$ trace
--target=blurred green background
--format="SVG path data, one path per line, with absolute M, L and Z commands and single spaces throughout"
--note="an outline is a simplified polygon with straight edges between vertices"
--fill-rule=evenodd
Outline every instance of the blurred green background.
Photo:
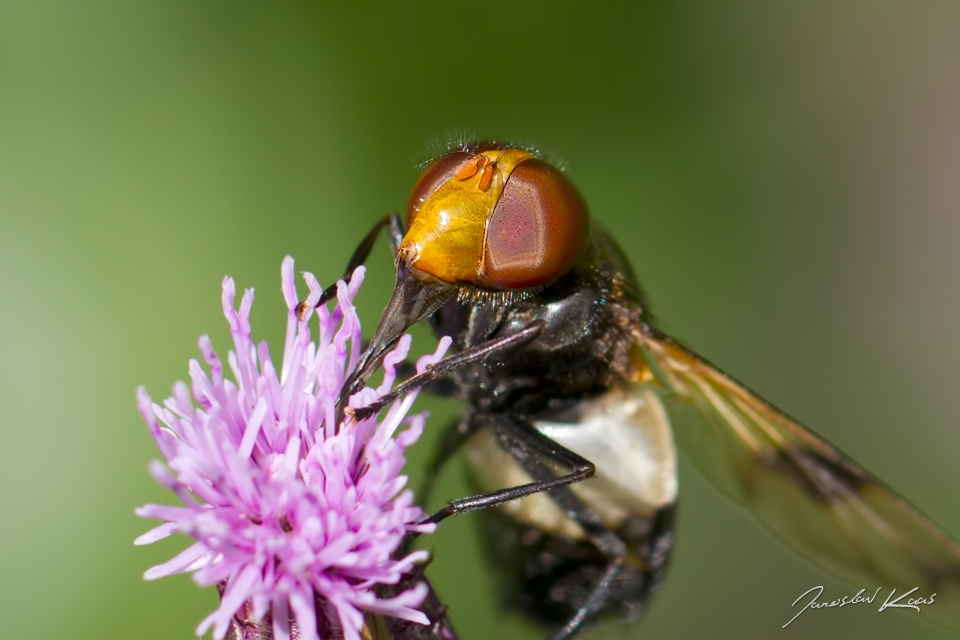
M 960 406 L 957 366 L 960 355 L 960 74 L 960 6 L 957 2 L 684 0 L 588 5 L 532 3 L 283 3 L 177 0 L 150 3 L 5 0 L 0 6 L 0 481 L 0 622 L 5 638 L 187 638 L 217 599 L 184 577 L 145 583 L 141 573 L 186 545 L 184 540 L 135 549 L 132 539 L 153 525 L 132 515 L 137 504 L 172 501 L 146 474 L 156 451 L 135 408 L 134 388 L 143 383 L 158 400 L 186 373 L 199 335 L 209 333 L 222 354 L 229 343 L 218 296 L 224 273 L 256 291 L 255 335 L 277 341 L 283 331 L 278 268 L 287 253 L 327 283 L 338 276 L 355 243 L 379 215 L 402 207 L 431 141 L 457 129 L 535 145 L 564 161 L 598 218 L 623 243 L 647 289 L 663 327 L 843 448 L 956 535 Z M 857 593 L 818 574 L 768 537 L 684 466 L 678 544 L 669 581 L 640 625 L 602 627 L 596 637 L 946 637 L 911 614 L 879 613 L 869 606 L 808 612 L 784 631 L 795 598 L 819 583 L 835 596 Z M 466 515 L 443 526 L 431 575 L 464 639 L 538 637 L 522 620 L 500 613 L 489 564 L 479 553 L 476 518 Z M 393 275 L 385 246 L 378 246 L 360 302 L 369 332 L 389 294 Z M 464 494 L 463 467 L 453 465 L 437 499 Z M 435 435 L 456 404 L 421 403 L 434 410 Z M 420 331 L 420 348 L 432 349 L 432 337 Z

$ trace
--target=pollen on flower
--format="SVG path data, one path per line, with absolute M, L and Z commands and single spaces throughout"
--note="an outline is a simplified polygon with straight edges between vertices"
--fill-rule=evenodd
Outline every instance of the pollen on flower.
M 303 319 L 298 317 L 293 258 L 287 257 L 282 264 L 282 289 L 287 309 L 287 330 L 279 371 L 265 342 L 253 343 L 250 322 L 254 293 L 247 289 L 236 309 L 234 280 L 224 278 L 222 300 L 234 345 L 227 358 L 229 376 L 206 335 L 199 340 L 203 363 L 190 361 L 190 386 L 178 382 L 163 406 L 153 403 L 142 387 L 137 392 L 139 408 L 167 464 L 154 461 L 149 470 L 158 481 L 176 494 L 180 506 L 146 505 L 135 512 L 142 517 L 160 519 L 164 523 L 135 540 L 145 545 L 178 532 L 194 538 L 194 543 L 172 559 L 145 572 L 147 580 L 190 571 L 198 585 L 220 587 L 221 605 L 198 625 L 198 636 L 212 629 L 214 638 L 224 638 L 237 619 L 271 620 L 274 639 L 319 639 L 317 612 L 332 612 L 346 640 L 359 640 L 366 611 L 426 624 L 429 619 L 418 609 L 428 592 L 423 582 L 390 597 L 378 597 L 377 585 L 396 585 L 427 557 L 426 551 L 398 554 L 403 537 L 412 532 L 430 533 L 435 525 L 416 525 L 426 515 L 415 503 L 402 473 L 406 449 L 420 437 L 426 415 L 407 415 L 414 394 L 391 406 L 381 423 L 374 417 L 339 429 L 333 424 L 337 394 L 360 354 L 360 324 L 352 302 L 364 275 L 361 267 L 348 284 L 338 283 L 338 303 L 332 312 L 323 307 L 311 312 L 322 291 L 312 274 L 303 274 L 310 291 Z M 352 404 L 360 406 L 390 391 L 396 378 L 395 365 L 406 357 L 411 339 L 406 335 L 384 360 L 384 382 L 378 389 L 364 389 Z M 445 337 L 435 354 L 419 359 L 418 372 L 440 359 L 450 344 Z M 308 326 L 314 314 L 317 318 L 315 339 Z

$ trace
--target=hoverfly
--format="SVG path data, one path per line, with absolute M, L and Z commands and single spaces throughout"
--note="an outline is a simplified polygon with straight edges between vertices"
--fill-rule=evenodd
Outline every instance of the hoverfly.
M 513 567 L 520 604 L 534 617 L 559 626 L 552 639 L 570 638 L 588 621 L 617 611 L 636 618 L 662 580 L 672 549 L 677 483 L 675 442 L 722 492 L 745 506 L 778 537 L 826 571 L 856 584 L 875 582 L 935 592 L 943 606 L 929 608 L 928 620 L 960 629 L 960 547 L 912 507 L 837 450 L 700 357 L 656 329 L 630 265 L 612 238 L 590 218 L 584 200 L 566 176 L 530 149 L 490 142 L 461 145 L 430 163 L 414 186 L 407 209 L 406 227 L 396 214 L 383 218 L 363 240 L 348 265 L 347 276 L 366 258 L 377 236 L 385 227 L 395 258 L 397 284 L 371 341 L 341 393 L 342 406 L 361 386 L 408 327 L 427 319 L 438 336 L 453 335 L 455 353 L 359 413 L 373 413 L 413 388 L 425 385 L 466 400 L 465 416 L 446 436 L 434 468 L 462 444 L 487 494 L 452 501 L 430 520 L 491 506 L 503 506 L 495 528 L 495 544 Z

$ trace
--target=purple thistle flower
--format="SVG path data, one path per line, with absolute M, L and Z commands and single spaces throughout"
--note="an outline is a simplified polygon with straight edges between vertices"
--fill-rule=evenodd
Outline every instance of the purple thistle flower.
M 336 399 L 344 379 L 357 362 L 361 341 L 360 325 L 352 300 L 364 276 L 359 268 L 349 284 L 338 283 L 338 305 L 331 314 L 324 306 L 316 310 L 319 321 L 317 341 L 312 343 L 307 319 L 298 319 L 293 259 L 288 256 L 282 264 L 282 289 L 289 313 L 282 364 L 278 375 L 266 342 L 252 343 L 249 318 L 254 296 L 248 289 L 236 311 L 234 280 L 224 278 L 222 301 L 235 346 L 227 358 L 235 381 L 225 378 L 222 363 L 205 335 L 198 342 L 209 373 L 194 359 L 190 363 L 191 387 L 179 381 L 162 407 L 153 403 L 143 388 L 138 389 L 139 408 L 168 465 L 153 461 L 150 471 L 158 481 L 176 494 L 183 506 L 147 505 L 135 510 L 139 516 L 165 522 L 137 539 L 135 544 L 148 544 L 180 531 L 197 541 L 172 559 L 145 572 L 146 580 L 190 571 L 199 586 L 220 585 L 221 605 L 197 626 L 199 636 L 212 627 L 214 638 L 224 638 L 234 618 L 271 620 L 275 640 L 319 639 L 317 612 L 334 612 L 345 640 L 359 640 L 365 612 L 387 615 L 426 625 L 428 617 L 418 610 L 429 589 L 423 581 L 390 597 L 377 597 L 374 587 L 397 584 L 428 556 L 425 550 L 394 558 L 406 534 L 432 531 L 435 525 L 415 525 L 427 515 L 415 504 L 402 472 L 405 450 L 421 436 L 426 414 L 406 416 L 416 393 L 392 405 L 383 420 L 346 421 L 339 431 L 333 423 Z M 411 338 L 407 335 L 384 361 L 384 383 L 377 389 L 366 388 L 351 399 L 351 407 L 364 406 L 390 390 L 396 377 L 394 366 L 406 356 Z M 445 338 L 434 355 L 419 359 L 418 372 L 442 357 L 450 343 Z M 314 277 L 306 272 L 311 310 L 322 290 Z

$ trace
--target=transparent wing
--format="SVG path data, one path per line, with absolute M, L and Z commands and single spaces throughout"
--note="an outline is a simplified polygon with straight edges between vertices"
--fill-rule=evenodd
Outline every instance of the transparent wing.
M 919 586 L 913 597 L 938 594 L 934 605 L 922 608 L 922 618 L 960 631 L 960 548 L 925 517 L 836 449 L 705 361 L 664 336 L 642 336 L 640 349 L 650 368 L 649 382 L 659 387 L 680 448 L 721 491 L 751 510 L 758 519 L 791 547 L 828 572 L 858 587 L 896 587 L 899 594 Z

